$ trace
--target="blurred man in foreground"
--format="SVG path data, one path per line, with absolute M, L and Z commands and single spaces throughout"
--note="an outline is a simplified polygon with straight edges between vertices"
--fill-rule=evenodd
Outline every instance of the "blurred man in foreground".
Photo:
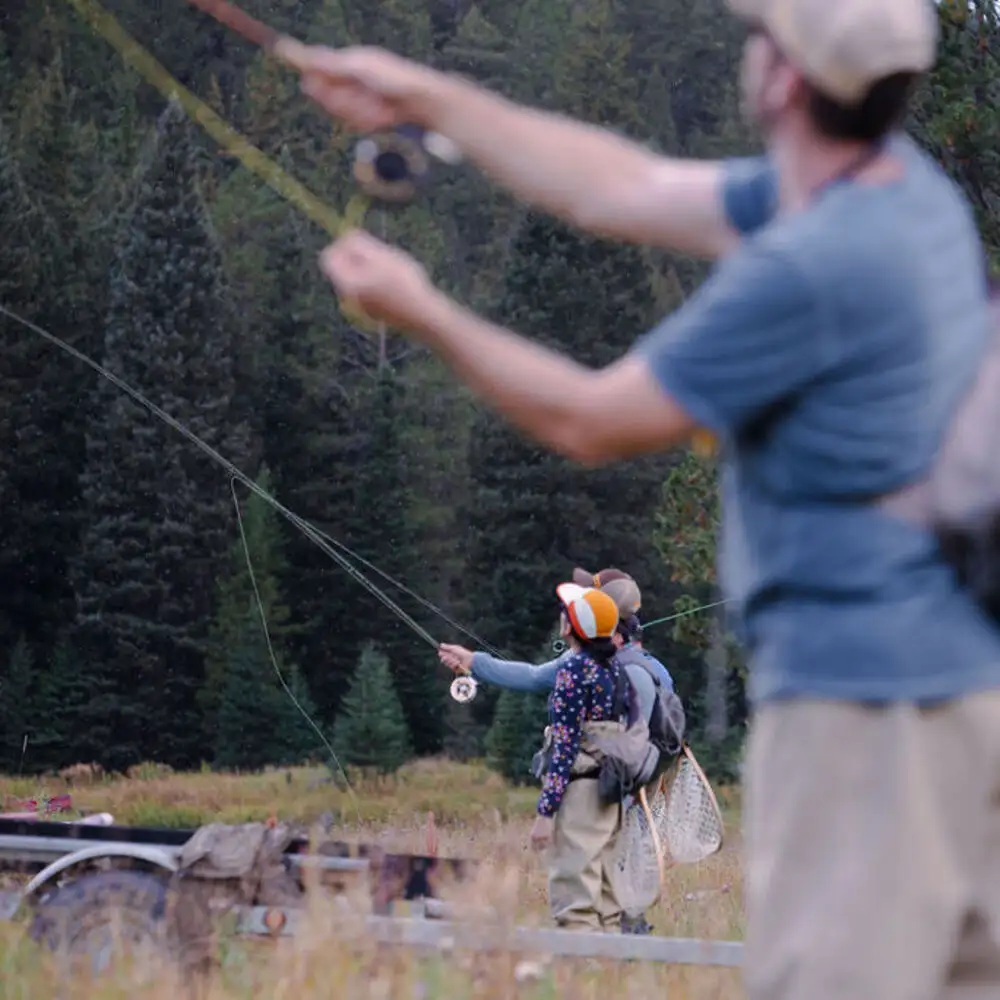
M 664 159 L 607 132 L 515 106 L 474 86 L 377 50 L 332 51 L 283 42 L 277 52 L 302 72 L 305 93 L 359 131 L 413 121 L 454 140 L 468 159 L 524 200 L 597 234 L 717 258 L 715 270 L 699 291 L 617 363 L 597 372 L 480 319 L 434 288 L 416 261 L 361 232 L 348 233 L 323 252 L 321 266 L 339 294 L 426 344 L 507 420 L 550 449 L 592 465 L 683 445 L 700 426 L 717 434 L 726 454 L 721 575 L 750 652 L 753 717 L 746 764 L 747 989 L 750 1000 L 967 1000 L 1000 996 L 1000 632 L 960 586 L 931 534 L 890 516 L 875 501 L 925 474 L 988 340 L 989 320 L 983 253 L 968 204 L 940 168 L 899 131 L 915 83 L 934 63 L 938 25 L 931 0 L 729 0 L 749 29 L 741 81 L 745 107 L 767 140 L 767 156 L 710 163 Z

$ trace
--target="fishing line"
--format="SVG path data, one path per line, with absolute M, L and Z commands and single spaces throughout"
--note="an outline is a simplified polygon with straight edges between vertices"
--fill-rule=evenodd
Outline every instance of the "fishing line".
M 415 592 L 403 583 L 355 552 L 339 541 L 310 524 L 310 530 L 327 543 L 339 549 L 356 562 L 376 574 L 440 618 L 447 624 L 461 633 L 491 655 L 500 659 L 504 658 L 500 651 L 470 629 L 454 619 L 445 611 L 434 603 Z
M 696 613 L 714 608 L 726 604 L 731 603 L 731 599 L 725 599 L 703 605 L 645 623 L 642 626 L 644 630 L 656 625 L 676 620 Z
M 332 746 L 320 728 L 301 704 L 286 681 L 279 666 L 272 642 L 263 601 L 261 596 L 252 562 L 251 554 L 235 484 L 237 480 L 234 476 L 229 481 L 243 550 L 250 581 L 265 638 L 267 650 L 275 673 L 284 691 L 298 711 L 315 732 L 335 764 L 341 775 L 355 807 L 359 827 L 361 823 L 360 804 L 345 770 Z
M 208 106 L 171 76 L 155 58 L 122 28 L 119 22 L 94 0 L 67 0 L 88 25 L 119 53 L 122 59 L 165 96 L 175 98 L 193 120 L 197 121 L 218 144 L 237 157 L 244 166 L 266 182 L 279 194 L 332 236 L 337 236 L 345 229 L 360 223 L 369 202 L 358 195 L 351 198 L 342 218 L 330 207 L 249 142 Z M 238 475 L 241 481 L 269 502 L 305 535 L 356 579 L 360 579 L 354 570 L 345 566 L 323 543 L 333 546 L 416 601 L 492 655 L 500 657 L 499 651 L 438 607 L 354 552 L 345 545 L 285 509 L 245 477 Z M 348 303 L 340 302 L 347 319 L 363 330 L 371 325 L 366 317 L 351 310 Z M 223 18 L 224 23 L 247 33 L 246 22 L 257 23 L 234 8 L 230 12 L 241 16 L 241 23 L 235 26 L 229 18 Z M 425 641 L 434 641 L 419 626 L 408 620 Z M 112 376 L 81 356 L 83 360 L 106 377 Z M 225 465 L 225 460 L 216 453 L 209 453 L 215 461 Z M 252 39 L 268 48 L 268 38 Z M 141 404 L 156 413 L 147 400 Z M 215 17 L 219 17 L 219 11 L 209 4 Z M 155 414 L 170 422 L 170 417 L 162 413 Z M 129 392 L 119 381 L 114 383 Z
M 57 336 L 0 304 L 0 313 L 33 332 L 86 365 L 114 385 L 137 403 L 181 435 L 279 513 L 339 566 L 412 629 L 422 639 L 436 651 L 440 644 L 425 628 L 354 566 L 344 553 L 348 553 L 364 565 L 415 598 L 451 625 L 471 638 L 475 638 L 474 633 L 444 613 L 429 601 L 421 598 L 399 581 L 391 577 L 286 507 L 212 447 L 176 419 L 118 376 Z

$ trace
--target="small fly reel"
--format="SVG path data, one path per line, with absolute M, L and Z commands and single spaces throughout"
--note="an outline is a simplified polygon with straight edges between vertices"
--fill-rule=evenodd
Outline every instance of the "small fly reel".
M 466 675 L 454 678 L 450 686 L 450 693 L 452 698 L 459 703 L 467 703 L 471 701 L 475 698 L 477 691 L 477 683 L 473 677 Z
M 374 200 L 390 203 L 401 204 L 411 201 L 429 176 L 433 158 L 453 165 L 461 160 L 461 154 L 457 146 L 445 137 L 413 125 L 401 125 L 393 129 L 375 133 L 362 139 L 356 146 L 353 173 L 356 181 L 363 192 Z

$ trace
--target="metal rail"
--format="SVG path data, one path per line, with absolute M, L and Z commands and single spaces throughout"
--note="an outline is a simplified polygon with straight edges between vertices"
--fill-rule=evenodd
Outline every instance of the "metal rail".
M 411 918 L 372 916 L 363 924 L 355 923 L 340 930 L 342 934 L 386 943 L 439 950 L 510 951 L 528 954 L 701 966 L 738 968 L 743 964 L 743 942 L 590 932 L 576 932 L 544 928 L 519 927 L 506 929 L 486 921 L 457 922 Z M 242 934 L 293 936 L 307 917 L 304 912 L 280 908 L 253 907 L 241 910 L 237 927 Z
M 84 848 L 98 852 L 102 849 L 115 854 L 123 842 L 119 840 L 79 839 L 26 835 L 0 836 L 0 860 L 25 864 L 48 864 Z M 335 871 L 363 871 L 369 869 L 369 859 L 331 856 L 289 854 L 285 856 L 290 863 L 304 867 L 314 867 Z M 156 844 L 143 845 L 159 850 L 175 861 L 179 861 L 184 845 Z
M 383 943 L 438 950 L 511 951 L 523 954 L 737 968 L 743 964 L 743 942 L 619 934 L 574 932 L 545 928 L 505 927 L 491 920 L 462 921 L 443 919 L 450 915 L 447 903 L 433 898 L 402 903 L 394 901 L 390 916 L 370 916 L 364 921 L 351 921 L 330 930 L 339 936 L 372 938 Z M 98 854 L 102 848 L 118 854 L 123 841 L 23 835 L 1 835 L 0 840 L 0 861 L 47 864 L 85 848 L 87 854 Z M 294 907 L 252 907 L 237 908 L 239 934 L 293 936 L 311 915 Z M 371 863 L 365 858 L 286 854 L 286 858 L 293 864 L 335 871 L 365 871 Z M 0 921 L 14 916 L 21 892 L 0 892 Z M 183 844 L 146 844 L 179 861 Z

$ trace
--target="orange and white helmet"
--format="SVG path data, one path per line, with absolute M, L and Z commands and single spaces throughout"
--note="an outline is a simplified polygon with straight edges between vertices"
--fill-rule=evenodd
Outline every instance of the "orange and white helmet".
M 568 582 L 559 585 L 556 589 L 557 596 L 566 614 L 573 632 L 583 642 L 613 638 L 619 622 L 619 611 L 614 599 L 600 590 Z

